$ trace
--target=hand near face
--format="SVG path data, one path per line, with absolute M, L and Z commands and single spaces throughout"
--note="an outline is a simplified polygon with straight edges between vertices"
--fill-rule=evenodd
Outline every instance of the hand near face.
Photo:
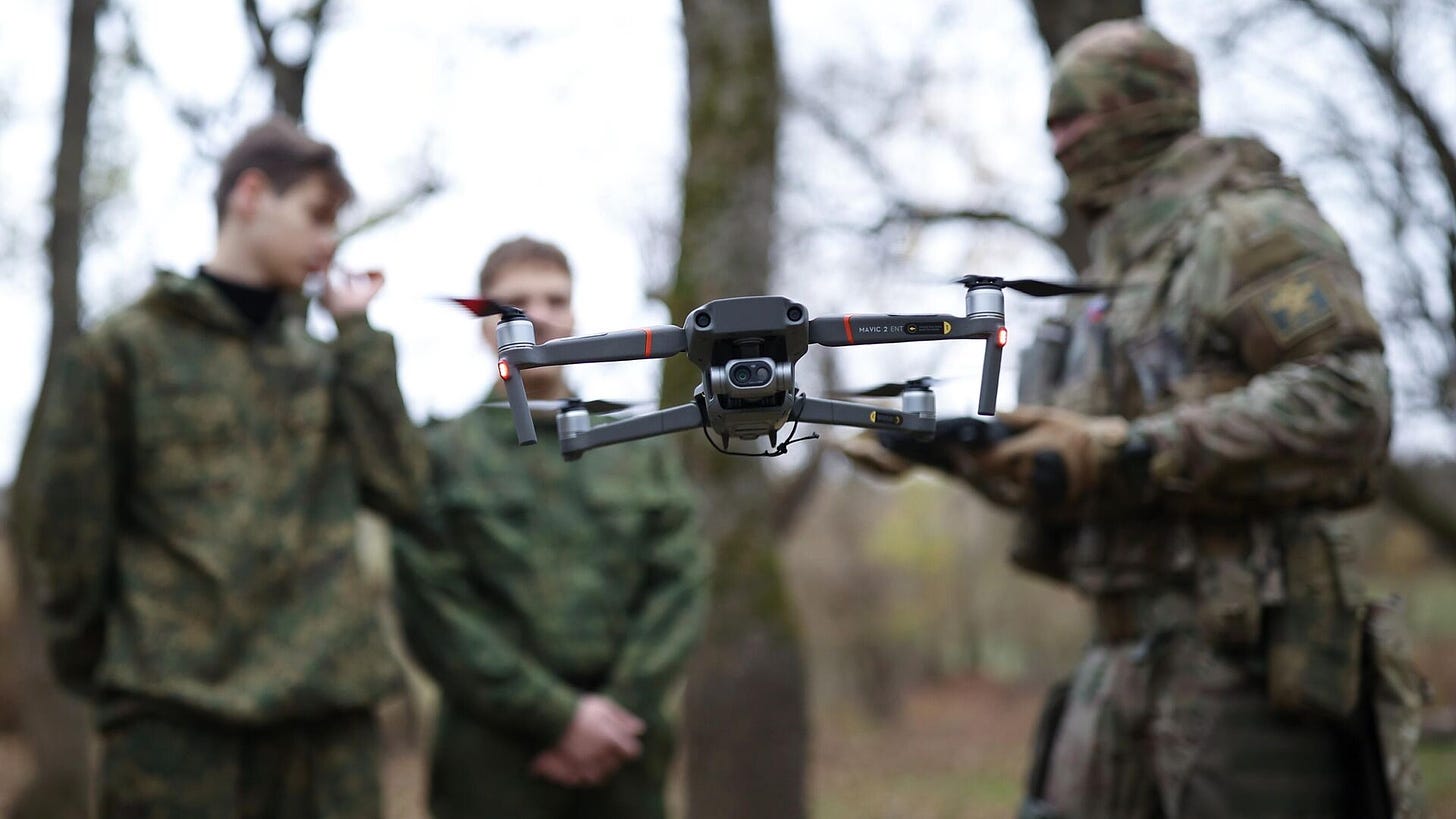
M 384 277 L 381 271 L 374 270 L 361 273 L 348 273 L 342 276 L 324 275 L 324 288 L 320 301 L 335 319 L 361 314 L 366 310 L 367 306 L 384 285 Z

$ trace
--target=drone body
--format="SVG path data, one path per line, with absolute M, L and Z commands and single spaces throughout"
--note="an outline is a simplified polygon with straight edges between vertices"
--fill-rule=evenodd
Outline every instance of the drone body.
M 902 391 L 900 412 L 862 403 L 808 397 L 795 386 L 795 366 L 813 344 L 829 347 L 958 339 L 981 339 L 986 341 L 979 408 L 981 415 L 994 415 L 1002 351 L 1006 341 L 1003 287 L 1021 284 L 981 278 L 962 282 L 967 287 L 965 316 L 858 314 L 811 318 L 803 305 L 781 296 L 753 296 L 713 300 L 689 313 L 682 327 L 662 326 L 560 339 L 537 345 L 529 317 L 505 304 L 464 305 L 478 314 L 501 314 L 497 332 L 499 366 L 521 445 L 535 444 L 536 435 L 520 371 L 535 367 L 582 363 L 666 358 L 684 352 L 703 375 L 691 403 L 594 426 L 584 405 L 567 403 L 559 409 L 558 422 L 563 456 L 573 460 L 591 448 L 701 427 L 717 437 L 726 452 L 729 440 L 766 438 L 782 452 L 777 436 L 785 424 L 812 423 L 896 431 L 929 437 L 935 429 L 935 404 L 928 381 L 912 382 Z

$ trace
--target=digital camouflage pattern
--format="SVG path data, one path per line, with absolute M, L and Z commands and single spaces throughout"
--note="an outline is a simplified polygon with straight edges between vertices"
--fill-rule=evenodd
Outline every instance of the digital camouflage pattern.
M 539 445 L 523 449 L 517 443 L 509 412 L 482 406 L 460 418 L 428 428 L 433 470 L 432 514 L 423 529 L 396 532 L 396 592 L 411 650 L 441 685 L 444 701 L 434 762 L 432 807 L 437 817 L 478 816 L 488 808 L 503 816 L 651 816 L 661 811 L 662 786 L 673 737 L 662 706 L 699 636 L 707 603 L 708 551 L 698 538 L 692 490 L 666 443 L 650 441 L 592 452 L 576 463 L 564 462 L 551 421 L 538 425 Z M 578 697 L 587 691 L 605 694 L 648 723 L 642 758 L 625 766 L 610 787 L 573 791 L 532 778 L 527 769 L 536 752 L 555 744 L 570 722 Z M 608 813 L 612 804 L 635 806 L 621 813 Z
M 1027 515 L 1013 557 L 1022 567 L 1073 585 L 1093 603 L 1096 638 L 1073 679 L 1039 795 L 1024 814 L 1088 819 L 1369 815 L 1350 803 L 1355 776 L 1340 749 L 1349 747 L 1367 651 L 1395 690 L 1375 695 L 1391 704 L 1379 733 L 1408 737 L 1416 722 L 1409 655 L 1379 633 L 1364 637 L 1369 608 L 1348 546 L 1327 523 L 1327 511 L 1367 501 L 1387 452 L 1391 399 L 1381 340 L 1345 247 L 1274 154 L 1252 139 L 1212 139 L 1192 130 L 1175 138 L 1113 187 L 1094 225 L 1085 279 L 1117 286 L 1107 295 L 1075 301 L 1031 357 L 1044 372 L 1026 381 L 1043 389 L 1020 400 L 1131 420 L 1131 442 L 1151 445 L 1151 462 L 1113 463 L 1097 491 L 1078 503 Z M 1138 23 L 1125 21 L 1088 30 L 1059 54 L 1054 106 L 1073 111 L 1080 104 L 1067 87 L 1127 82 L 1128 95 L 1092 94 L 1122 112 L 1160 94 L 1180 105 L 1197 99 L 1190 59 Z M 1399 817 L 1421 815 L 1409 743 L 1384 742 Z
M 355 709 L 322 719 L 289 721 L 267 726 L 239 727 L 168 715 L 152 715 L 116 721 L 104 730 L 99 788 L 100 816 L 110 819 L 374 819 L 381 816 L 377 726 L 372 711 Z
M 1144 169 L 1178 137 L 1197 128 L 1200 120 L 1198 73 L 1192 55 L 1137 20 L 1117 20 L 1095 25 L 1073 38 L 1056 55 L 1047 119 L 1049 125 L 1064 124 L 1085 116 L 1077 138 L 1058 152 L 1057 158 L 1068 178 L 1067 202 L 1075 205 L 1107 207 L 1121 199 L 1130 180 Z
M 237 724 L 261 724 L 369 706 L 399 682 L 355 553 L 355 516 L 363 502 L 395 518 L 418 514 L 429 465 L 422 441 L 408 418 L 396 383 L 393 341 L 360 316 L 341 321 L 337 341 L 326 346 L 305 334 L 302 299 L 287 299 L 256 333 L 212 284 L 163 272 L 145 296 L 83 336 L 60 363 L 54 397 L 36 417 L 42 426 L 37 468 L 22 497 L 34 505 L 20 543 L 32 560 L 54 665 L 63 683 L 99 701 L 103 719 L 145 702 Z

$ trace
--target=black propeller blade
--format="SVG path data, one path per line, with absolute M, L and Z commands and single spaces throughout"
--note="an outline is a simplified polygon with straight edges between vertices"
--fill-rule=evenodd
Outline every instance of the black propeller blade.
M 907 381 L 899 382 L 889 382 L 865 389 L 854 391 L 834 391 L 833 395 L 845 397 L 896 397 L 908 390 L 925 389 L 936 383 L 942 383 L 950 379 L 927 377 L 922 377 Z
M 953 281 L 969 288 L 981 285 L 990 285 L 1013 290 L 1034 297 L 1046 297 L 1070 295 L 1080 295 L 1109 292 L 1117 289 L 1116 285 L 1104 284 L 1085 284 L 1052 282 L 1034 279 L 1022 279 L 1008 280 L 997 277 L 967 275 Z
M 593 414 L 617 412 L 637 406 L 645 402 L 628 403 L 606 400 L 554 399 L 530 399 L 527 404 L 532 410 L 553 412 L 561 410 L 580 407 Z M 485 406 L 494 408 L 503 407 L 509 407 L 509 403 L 504 401 L 486 402 Z
M 446 301 L 451 302 L 463 308 L 476 317 L 485 317 L 493 315 L 512 316 L 522 316 L 526 315 L 521 309 L 485 298 L 468 298 L 442 297 Z

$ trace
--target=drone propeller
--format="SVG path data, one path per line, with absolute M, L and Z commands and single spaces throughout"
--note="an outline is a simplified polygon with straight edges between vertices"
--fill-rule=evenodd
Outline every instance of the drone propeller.
M 889 382 L 865 389 L 854 391 L 834 391 L 833 395 L 845 397 L 896 397 L 907 391 L 929 388 L 933 384 L 942 383 L 951 379 L 928 377 L 923 377 L 901 382 Z
M 476 317 L 485 317 L 494 315 L 511 316 L 524 316 L 525 312 L 516 307 L 485 298 L 468 298 L 442 297 L 442 300 L 451 302 L 463 308 Z
M 1117 289 L 1116 285 L 1098 284 L 1059 283 L 1033 279 L 1020 279 L 1008 280 L 997 277 L 974 275 L 968 275 L 954 280 L 953 283 L 962 284 L 968 288 L 985 285 L 989 285 L 1012 290 L 1034 297 L 1046 297 L 1070 295 L 1080 295 L 1109 292 Z
M 532 399 L 527 402 L 530 409 L 539 412 L 553 412 L 565 409 L 580 408 L 594 414 L 617 412 L 641 405 L 646 402 L 638 402 L 628 403 L 606 400 L 583 400 L 571 398 L 572 399 Z M 494 408 L 509 407 L 509 402 L 502 401 L 486 402 L 485 406 Z

